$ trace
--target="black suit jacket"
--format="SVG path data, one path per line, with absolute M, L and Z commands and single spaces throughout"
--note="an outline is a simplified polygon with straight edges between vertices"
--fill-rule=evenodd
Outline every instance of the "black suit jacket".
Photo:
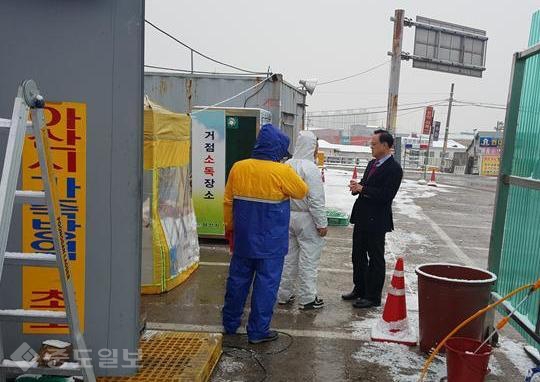
M 374 159 L 369 162 L 360 183 L 364 187 L 354 204 L 350 219 L 351 223 L 356 225 L 361 231 L 374 232 L 378 233 L 389 232 L 394 229 L 391 205 L 394 198 L 400 186 L 403 175 L 402 167 L 391 156 L 368 178 L 369 171 L 375 163 Z

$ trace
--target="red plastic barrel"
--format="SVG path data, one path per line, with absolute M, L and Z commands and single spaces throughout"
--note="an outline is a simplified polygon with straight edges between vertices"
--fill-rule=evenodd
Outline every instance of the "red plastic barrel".
M 448 382 L 483 382 L 485 378 L 490 371 L 488 367 L 490 357 L 492 350 L 491 346 L 487 344 L 483 345 L 476 353 L 476 351 L 481 344 L 481 341 L 468 338 L 456 337 L 452 337 L 446 341 L 445 345 L 447 352 L 446 360 L 447 364 L 447 372 Z
M 437 263 L 419 265 L 415 270 L 418 277 L 419 323 L 419 337 L 420 349 L 427 353 L 437 346 L 455 327 L 482 308 L 489 304 L 491 288 L 496 279 L 496 275 L 488 271 L 477 268 L 454 264 Z M 456 333 L 456 336 L 465 337 L 479 340 L 483 338 L 485 316 L 480 316 Z

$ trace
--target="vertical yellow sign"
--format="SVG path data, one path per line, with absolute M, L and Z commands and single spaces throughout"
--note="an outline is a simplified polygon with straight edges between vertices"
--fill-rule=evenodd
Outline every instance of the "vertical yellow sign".
M 69 258 L 81 330 L 84 330 L 85 262 L 86 202 L 86 104 L 65 102 L 63 103 L 47 103 L 44 113 L 48 133 L 42 135 L 48 139 L 49 154 L 53 161 L 51 178 L 55 180 L 57 197 L 59 202 L 61 222 L 54 223 L 64 228 L 65 249 Z M 23 309 L 64 311 L 64 298 L 57 269 L 49 268 L 23 267 Z M 32 205 L 23 205 L 23 251 L 29 253 L 53 253 L 54 247 L 50 222 L 46 206 Z M 22 185 L 24 190 L 43 190 L 40 167 L 34 137 L 26 136 L 24 146 L 22 168 Z M 23 333 L 34 334 L 55 334 L 68 333 L 67 325 L 42 323 L 24 323 Z

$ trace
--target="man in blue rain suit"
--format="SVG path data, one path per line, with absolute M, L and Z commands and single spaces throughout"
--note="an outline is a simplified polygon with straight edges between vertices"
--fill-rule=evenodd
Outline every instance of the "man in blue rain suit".
M 288 155 L 289 138 L 271 124 L 266 124 L 260 130 L 252 154 L 252 158 L 236 162 L 233 166 L 229 174 L 224 197 L 224 220 L 227 237 L 232 237 L 234 248 L 230 264 L 223 310 L 223 326 L 227 334 L 234 334 L 240 325 L 245 302 L 251 286 L 253 284 L 250 315 L 247 327 L 248 339 L 250 343 L 260 343 L 277 339 L 278 333 L 269 329 L 284 264 L 284 258 L 288 251 L 288 243 L 290 212 L 290 198 L 303 199 L 308 191 L 308 187 L 290 166 L 279 162 Z

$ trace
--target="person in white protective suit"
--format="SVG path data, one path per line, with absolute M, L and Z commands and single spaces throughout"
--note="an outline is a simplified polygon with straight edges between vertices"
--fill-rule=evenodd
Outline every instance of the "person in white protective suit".
M 327 233 L 327 220 L 325 208 L 325 197 L 321 174 L 315 163 L 318 148 L 317 137 L 311 131 L 301 131 L 298 136 L 293 157 L 287 163 L 292 166 L 297 173 L 309 187 L 308 195 L 303 199 L 291 199 L 291 213 L 289 229 L 289 251 L 286 257 L 277 301 L 281 305 L 290 304 L 296 300 L 295 284 L 297 284 L 297 291 L 299 308 L 305 310 L 318 309 L 324 307 L 324 301 L 317 296 L 317 277 L 319 261 L 325 242 L 324 237 Z

